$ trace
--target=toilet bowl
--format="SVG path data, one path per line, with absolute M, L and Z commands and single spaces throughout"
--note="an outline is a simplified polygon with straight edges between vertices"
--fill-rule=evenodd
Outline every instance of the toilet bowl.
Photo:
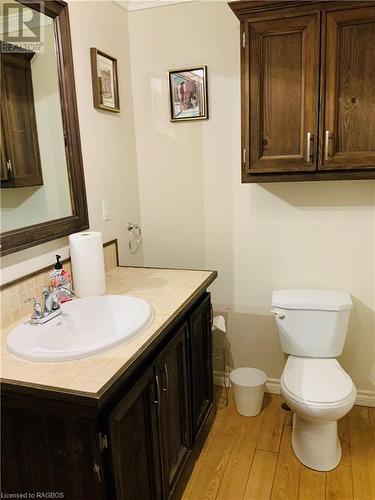
M 356 396 L 356 389 L 350 377 L 334 358 L 305 358 L 290 355 L 288 359 L 281 378 L 281 392 L 286 402 L 293 412 L 292 446 L 297 458 L 307 467 L 320 471 L 328 471 L 334 469 L 339 463 L 341 459 L 341 447 L 337 432 L 337 420 L 343 417 L 350 411 L 354 404 Z
M 333 290 L 293 289 L 274 290 L 272 297 L 272 312 L 275 316 L 281 348 L 289 356 L 281 378 L 281 392 L 286 402 L 293 411 L 292 445 L 297 458 L 306 466 L 319 471 L 333 470 L 339 464 L 341 457 L 341 447 L 337 431 L 337 421 L 350 411 L 355 402 L 356 390 L 351 378 L 342 368 L 335 358 L 342 353 L 346 337 L 350 313 L 353 306 L 350 295 L 346 292 Z

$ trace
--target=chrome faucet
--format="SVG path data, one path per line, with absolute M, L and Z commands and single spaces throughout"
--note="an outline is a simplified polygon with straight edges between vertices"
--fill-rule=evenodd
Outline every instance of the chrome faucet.
M 34 301 L 34 310 L 31 318 L 30 323 L 34 325 L 38 325 L 43 324 L 51 320 L 61 314 L 62 312 L 60 305 L 60 296 L 63 294 L 67 295 L 71 298 L 76 295 L 71 289 L 62 285 L 57 287 L 50 290 L 46 287 L 44 287 L 42 292 L 44 300 L 44 308 L 36 298 L 29 299 L 25 302 Z

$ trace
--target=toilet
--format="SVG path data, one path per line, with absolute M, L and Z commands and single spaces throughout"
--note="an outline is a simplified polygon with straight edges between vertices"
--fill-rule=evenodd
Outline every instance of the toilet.
M 353 406 L 356 398 L 356 389 L 349 375 L 345 372 L 336 359 L 342 352 L 345 341 L 350 312 L 353 307 L 350 294 L 339 291 L 322 290 L 285 289 L 274 291 L 272 297 L 272 311 L 276 320 L 281 348 L 288 356 L 281 378 L 281 392 L 285 401 L 293 412 L 292 446 L 296 456 L 305 466 L 318 471 L 328 471 L 334 469 L 341 460 L 341 446 L 337 431 L 337 421 L 348 413 Z

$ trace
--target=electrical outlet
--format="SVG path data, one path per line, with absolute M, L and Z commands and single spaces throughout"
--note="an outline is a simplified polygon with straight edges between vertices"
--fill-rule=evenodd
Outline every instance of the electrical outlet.
M 104 221 L 108 221 L 111 219 L 110 200 L 108 199 L 103 199 L 102 202 L 102 207 L 103 219 Z

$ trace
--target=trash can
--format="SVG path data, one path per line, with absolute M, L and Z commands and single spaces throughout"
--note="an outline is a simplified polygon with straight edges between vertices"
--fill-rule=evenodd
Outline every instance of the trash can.
M 230 379 L 233 389 L 235 403 L 238 413 L 245 416 L 256 416 L 261 410 L 266 380 L 267 376 L 263 371 L 253 368 L 245 367 L 233 370 L 230 374 Z

